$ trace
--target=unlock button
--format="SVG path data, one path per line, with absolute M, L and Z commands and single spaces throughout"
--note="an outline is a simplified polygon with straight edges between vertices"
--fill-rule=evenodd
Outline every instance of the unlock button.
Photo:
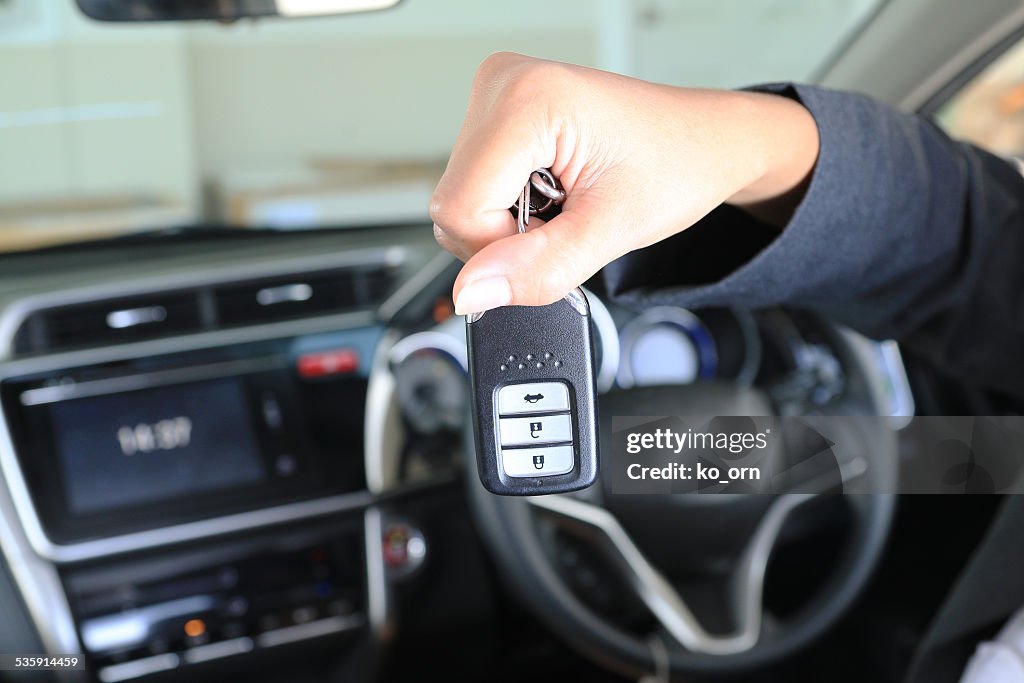
M 516 418 L 503 418 L 499 419 L 500 442 L 502 446 L 522 446 L 564 442 L 569 442 L 573 440 L 572 434 L 571 415 L 567 413 L 563 414 Z
M 507 476 L 514 477 L 534 477 L 551 476 L 569 473 L 573 468 L 574 462 L 573 447 L 568 445 L 519 449 L 502 449 L 502 466 Z

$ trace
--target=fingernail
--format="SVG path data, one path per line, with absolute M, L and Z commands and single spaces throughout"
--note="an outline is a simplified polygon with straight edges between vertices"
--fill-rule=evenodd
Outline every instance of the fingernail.
M 512 292 L 508 280 L 501 276 L 494 276 L 472 281 L 461 290 L 455 302 L 455 313 L 459 315 L 485 311 L 509 304 L 512 299 Z

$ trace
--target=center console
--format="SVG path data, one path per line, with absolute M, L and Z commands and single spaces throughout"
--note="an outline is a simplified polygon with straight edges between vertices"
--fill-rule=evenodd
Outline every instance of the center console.
M 78 641 L 101 681 L 118 681 L 356 630 L 368 621 L 364 511 L 372 499 L 366 485 L 363 424 L 370 362 L 384 329 L 369 321 L 349 328 L 153 354 L 153 344 L 113 357 L 91 352 L 9 362 L 0 383 L 7 433 L 0 435 L 0 461 L 24 531 L 35 552 L 56 566 Z
M 267 651 L 306 641 L 347 636 L 366 624 L 366 587 L 362 524 L 343 520 L 290 532 L 202 545 L 181 551 L 149 555 L 113 566 L 106 563 L 65 571 L 65 585 L 83 646 L 102 682 L 134 679 L 148 674 L 216 662 L 238 655 Z

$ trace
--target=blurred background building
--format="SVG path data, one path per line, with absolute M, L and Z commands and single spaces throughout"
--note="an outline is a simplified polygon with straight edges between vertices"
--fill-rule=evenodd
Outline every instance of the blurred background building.
M 206 223 L 300 228 L 425 219 L 428 197 L 461 124 L 474 68 L 491 51 L 509 50 L 608 69 L 672 84 L 733 87 L 761 81 L 808 78 L 873 10 L 879 0 L 521 0 L 514 3 L 453 0 L 405 0 L 394 10 L 360 16 L 194 25 L 96 24 L 79 15 L 72 0 L 0 0 L 0 251 L 166 225 Z M 978 95 L 1003 105 L 1001 79 Z

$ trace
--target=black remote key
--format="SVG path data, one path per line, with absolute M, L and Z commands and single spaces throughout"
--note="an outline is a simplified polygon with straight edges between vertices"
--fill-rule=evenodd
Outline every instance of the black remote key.
M 509 306 L 467 316 L 467 344 L 474 404 L 474 426 L 480 478 L 486 489 L 499 495 L 534 495 L 572 491 L 592 485 L 598 470 L 595 379 L 595 364 L 589 307 L 585 294 L 578 288 L 556 303 L 541 307 Z M 537 172 L 532 175 L 532 183 L 545 182 L 557 189 L 549 173 Z M 520 198 L 519 207 L 529 206 L 530 182 Z M 528 213 L 522 210 L 519 226 L 524 231 Z

